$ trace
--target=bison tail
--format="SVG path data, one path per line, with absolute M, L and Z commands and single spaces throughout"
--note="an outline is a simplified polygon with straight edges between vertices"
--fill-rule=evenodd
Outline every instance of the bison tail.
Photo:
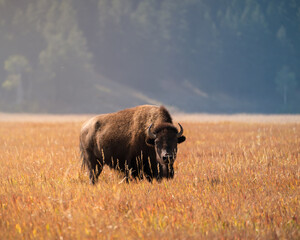
M 80 142 L 79 146 L 80 150 L 80 159 L 82 160 L 81 169 L 83 170 L 88 166 L 88 162 L 87 161 L 84 157 L 84 151 L 81 141 Z

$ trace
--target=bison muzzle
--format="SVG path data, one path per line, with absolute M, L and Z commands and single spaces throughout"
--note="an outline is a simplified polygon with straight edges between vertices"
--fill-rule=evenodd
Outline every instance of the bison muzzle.
M 179 124 L 180 132 L 173 124 L 171 116 L 165 107 L 161 107 L 148 105 L 145 105 L 123 110 L 115 113 L 103 114 L 92 118 L 82 125 L 80 137 L 80 147 L 82 159 L 82 166 L 88 168 L 90 183 L 95 184 L 105 164 L 106 165 L 123 173 L 127 182 L 130 177 L 141 179 L 145 177 L 150 181 L 156 179 L 159 181 L 164 178 L 174 178 L 174 170 L 173 165 L 175 161 L 177 153 L 177 145 L 185 141 L 185 137 L 183 134 L 183 127 Z

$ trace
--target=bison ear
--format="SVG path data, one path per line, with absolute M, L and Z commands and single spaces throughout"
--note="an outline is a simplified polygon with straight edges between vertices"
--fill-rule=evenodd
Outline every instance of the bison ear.
M 154 143 L 155 139 L 147 138 L 146 140 L 146 144 L 151 147 L 154 147 L 155 143 L 155 141 Z
M 186 139 L 186 137 L 182 135 L 182 136 L 178 138 L 178 144 L 179 144 L 185 141 Z

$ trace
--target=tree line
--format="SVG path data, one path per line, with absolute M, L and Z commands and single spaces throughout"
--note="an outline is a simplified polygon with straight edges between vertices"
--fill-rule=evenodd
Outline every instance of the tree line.
M 29 0 L 25 1 L 11 0 L 0 0 L 0 111 L 59 112 L 102 112 L 101 106 L 108 105 L 113 101 L 113 88 L 105 92 L 104 78 L 127 87 L 150 98 L 183 111 L 230 112 L 300 112 L 300 3 L 296 0 L 247 0 L 243 1 L 233 0 L 100 0 L 81 1 L 77 0 Z M 117 93 L 122 96 L 122 89 Z M 99 90 L 99 84 L 103 87 Z

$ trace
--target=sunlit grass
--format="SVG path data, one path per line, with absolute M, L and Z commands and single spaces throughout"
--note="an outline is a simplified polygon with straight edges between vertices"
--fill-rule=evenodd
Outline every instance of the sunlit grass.
M 79 156 L 78 140 L 81 123 L 29 123 L 0 122 L 0 239 L 180 239 L 233 238 L 300 239 L 299 218 L 299 194 L 300 124 L 280 124 L 234 123 L 230 122 L 216 123 L 194 123 L 182 122 L 187 141 L 179 146 L 179 152 L 175 167 L 175 176 L 174 180 L 151 184 L 146 181 L 125 183 L 120 183 L 121 179 L 115 171 L 105 168 L 96 186 L 90 186 L 87 175 L 81 171 Z

